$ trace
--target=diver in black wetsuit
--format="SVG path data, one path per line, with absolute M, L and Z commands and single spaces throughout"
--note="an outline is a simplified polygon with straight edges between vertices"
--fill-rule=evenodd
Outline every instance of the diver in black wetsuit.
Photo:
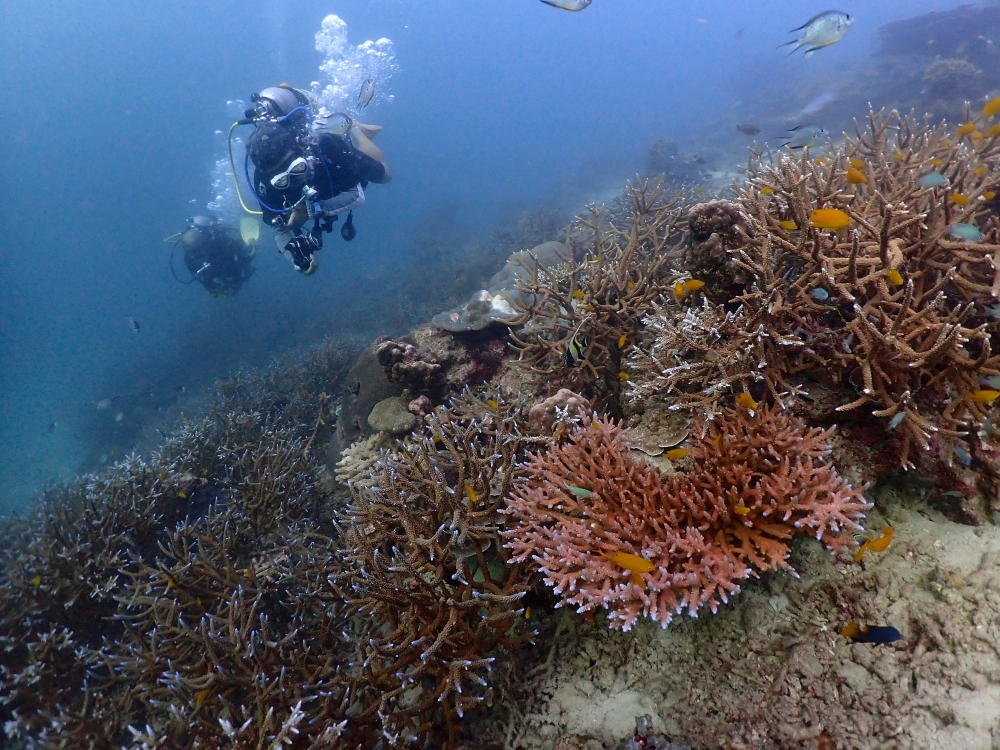
M 192 277 L 191 281 L 197 281 L 214 297 L 234 295 L 253 274 L 255 270 L 252 262 L 255 251 L 254 246 L 245 244 L 234 230 L 223 225 L 213 216 L 197 216 L 188 220 L 188 229 L 179 237 L 184 249 L 184 263 Z
M 263 220 L 270 225 L 279 250 L 301 274 L 312 274 L 318 268 L 314 253 L 322 247 L 322 234 L 330 232 L 340 213 L 348 212 L 348 216 L 341 228 L 341 235 L 347 241 L 354 239 L 353 210 L 363 205 L 368 182 L 385 183 L 391 179 L 384 158 L 368 137 L 376 128 L 357 124 L 340 112 L 328 118 L 316 116 L 304 92 L 283 86 L 266 89 L 253 97 L 258 107 L 248 112 L 248 117 L 253 114 L 257 128 L 247 141 L 247 152 L 255 168 L 251 182 L 263 213 Z M 313 221 L 312 228 L 305 228 L 308 221 Z

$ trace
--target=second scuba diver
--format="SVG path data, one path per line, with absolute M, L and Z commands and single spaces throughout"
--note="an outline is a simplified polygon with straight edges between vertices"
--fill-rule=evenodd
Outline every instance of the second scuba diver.
M 213 216 L 195 216 L 188 220 L 188 229 L 180 235 L 179 242 L 184 248 L 183 260 L 192 278 L 188 281 L 182 281 L 174 271 L 175 278 L 186 285 L 197 281 L 214 297 L 234 295 L 255 272 L 252 261 L 256 250 L 256 237 L 251 235 L 250 230 L 237 234 L 235 230 L 222 224 Z M 257 220 L 249 220 L 256 231 Z M 171 253 L 171 268 L 173 271 L 173 253 Z
M 247 153 L 255 168 L 251 182 L 260 206 L 264 222 L 271 226 L 278 249 L 300 273 L 308 275 L 317 271 L 315 252 L 322 247 L 323 233 L 329 233 L 342 212 L 349 214 L 341 228 L 342 239 L 349 241 L 355 237 L 352 211 L 365 203 L 365 189 L 369 183 L 387 183 L 391 177 L 382 153 L 368 138 L 379 129 L 353 122 L 347 115 L 337 113 L 328 117 L 316 116 L 306 93 L 284 85 L 266 89 L 253 97 L 256 107 L 247 111 L 247 121 L 257 125 L 247 142 Z M 312 228 L 306 226 L 311 219 Z

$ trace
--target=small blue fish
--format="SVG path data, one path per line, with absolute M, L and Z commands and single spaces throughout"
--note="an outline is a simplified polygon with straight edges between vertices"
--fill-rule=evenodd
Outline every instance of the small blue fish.
M 983 432 L 987 438 L 992 438 L 995 431 L 994 422 L 992 415 L 986 421 L 983 426 Z
M 567 484 L 566 487 L 569 492 L 576 497 L 583 499 L 587 499 L 591 497 L 593 493 L 591 490 L 577 486 Z
M 943 174 L 933 171 L 924 175 L 919 179 L 918 184 L 923 187 L 939 187 L 947 184 L 948 180 Z
M 984 312 L 986 316 L 991 318 L 994 320 L 1000 320 L 1000 302 L 990 306 L 984 306 Z M 1000 388 L 996 389 L 1000 391 Z
M 137 334 L 140 333 L 140 325 L 137 320 L 133 317 L 129 316 L 127 319 L 129 325 L 132 331 Z
M 842 636 L 849 638 L 856 643 L 881 644 L 888 644 L 902 639 L 902 635 L 896 628 L 889 626 L 859 627 L 853 623 L 849 623 L 841 633 Z
M 965 241 L 974 242 L 981 240 L 983 236 L 982 232 L 974 225 L 963 223 L 959 223 L 949 228 L 948 233 L 954 237 Z
M 819 302 L 826 301 L 829 297 L 829 293 L 823 287 L 818 287 L 810 291 L 810 296 L 815 300 Z
M 956 444 L 953 447 L 953 451 L 955 455 L 962 464 L 966 466 L 970 466 L 972 461 L 972 457 L 966 449 Z
M 1000 391 L 1000 375 L 996 375 L 992 376 L 981 376 L 978 381 L 983 385 L 989 386 L 990 390 L 996 390 Z
M 901 411 L 892 417 L 889 423 L 888 428 L 889 430 L 893 430 L 897 427 L 903 422 L 906 417 L 906 411 Z

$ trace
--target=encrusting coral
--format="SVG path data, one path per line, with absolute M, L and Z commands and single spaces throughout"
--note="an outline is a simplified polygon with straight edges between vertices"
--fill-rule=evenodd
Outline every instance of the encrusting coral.
M 680 316 L 663 307 L 647 318 L 655 339 L 647 353 L 636 350 L 630 362 L 635 398 L 676 391 L 684 402 L 715 412 L 739 391 L 785 403 L 810 379 L 841 389 L 858 389 L 836 406 L 839 413 L 865 409 L 901 438 L 900 463 L 912 467 L 910 446 L 931 447 L 932 440 L 944 438 L 941 455 L 950 464 L 953 440 L 981 431 L 989 415 L 989 399 L 981 383 L 1000 374 L 1000 357 L 993 354 L 999 314 L 990 304 L 1000 295 L 1000 222 L 984 207 L 1000 164 L 1000 126 L 972 117 L 959 128 L 919 126 L 907 117 L 871 113 L 866 129 L 822 157 L 784 155 L 751 163 L 750 178 L 737 199 L 747 224 L 726 250 L 742 275 L 725 286 L 702 290 L 713 300 Z
M 641 614 L 665 626 L 686 608 L 693 617 L 705 606 L 713 611 L 740 589 L 740 581 L 766 570 L 787 567 L 791 541 L 797 536 L 811 535 L 835 552 L 849 546 L 867 504 L 861 492 L 844 482 L 830 463 L 829 431 L 808 428 L 795 416 L 766 407 L 752 413 L 743 409 L 720 416 L 690 450 L 691 467 L 666 477 L 631 453 L 623 430 L 610 421 L 594 420 L 570 432 L 567 440 L 532 456 L 526 467 L 527 479 L 516 485 L 505 513 L 512 515 L 513 526 L 504 532 L 514 562 L 534 561 L 562 604 L 576 606 L 578 613 L 606 607 L 613 627 L 629 630 Z

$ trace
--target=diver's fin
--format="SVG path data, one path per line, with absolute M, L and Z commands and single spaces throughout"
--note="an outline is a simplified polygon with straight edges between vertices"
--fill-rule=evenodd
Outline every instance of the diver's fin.
M 391 178 L 391 174 L 386 157 L 382 151 L 373 142 L 365 132 L 366 131 L 355 122 L 349 130 L 348 134 L 354 146 L 363 153 L 381 163 L 385 169 L 385 178 L 384 182 L 388 182 Z
M 256 245 L 259 240 L 259 222 L 254 218 L 244 217 L 240 219 L 240 232 L 242 240 L 246 246 L 251 246 Z
M 362 131 L 368 139 L 373 140 L 377 135 L 377 134 L 383 130 L 383 126 L 362 123 L 356 120 L 352 121 L 352 127 L 356 127 Z

